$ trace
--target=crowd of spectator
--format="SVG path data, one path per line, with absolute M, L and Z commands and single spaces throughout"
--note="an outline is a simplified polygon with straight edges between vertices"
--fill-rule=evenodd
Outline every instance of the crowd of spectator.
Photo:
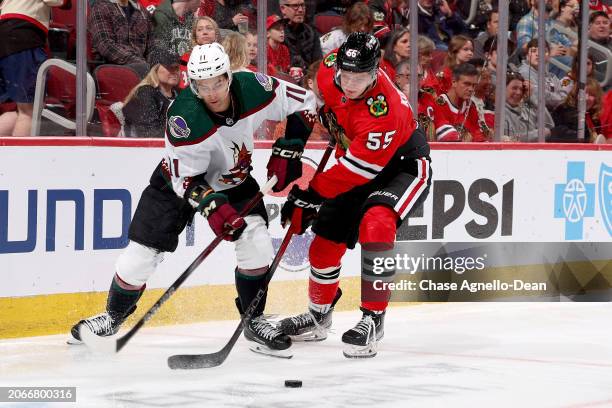
M 107 136 L 144 137 L 163 137 L 165 110 L 180 91 L 189 86 L 185 69 L 193 45 L 221 42 L 230 56 L 233 71 L 257 71 L 257 53 L 266 52 L 268 73 L 299 84 L 316 92 L 315 72 L 322 58 L 341 44 L 350 33 L 358 31 L 372 32 L 379 38 L 383 51 L 381 67 L 403 93 L 409 96 L 410 78 L 411 35 L 418 35 L 418 118 L 431 141 L 493 141 L 499 15 L 497 0 L 418 0 L 418 31 L 409 28 L 409 0 L 338 0 L 319 2 L 311 0 L 267 0 L 266 44 L 257 44 L 257 0 L 87 0 L 88 66 L 91 70 L 104 63 L 130 68 L 142 79 L 123 100 L 115 100 L 111 108 L 121 129 Z M 580 14 L 580 0 L 544 0 L 544 10 L 539 10 L 539 0 L 509 0 L 509 31 L 505 111 L 506 119 L 502 127 L 503 141 L 527 142 L 538 141 L 537 110 L 544 110 L 546 140 L 553 142 L 578 142 L 578 70 Z M 49 57 L 48 34 L 53 22 L 53 8 L 69 9 L 76 7 L 71 0 L 0 0 L 0 93 L 0 135 L 29 136 L 38 67 Z M 612 143 L 612 99 L 609 80 L 606 76 L 612 53 L 611 8 L 602 0 L 589 0 L 588 52 L 586 93 L 587 102 L 585 142 Z M 544 84 L 537 82 L 540 57 L 545 59 Z M 545 35 L 546 54 L 538 55 L 538 35 Z M 545 105 L 537 106 L 537 90 L 542 85 L 545 89 Z M 476 18 L 466 23 L 472 1 L 477 1 Z M 336 24 L 325 28 L 317 21 L 334 17 Z M 540 28 L 538 20 L 540 13 L 544 14 L 545 26 Z M 269 136 L 275 134 L 274 128 L 268 128 Z

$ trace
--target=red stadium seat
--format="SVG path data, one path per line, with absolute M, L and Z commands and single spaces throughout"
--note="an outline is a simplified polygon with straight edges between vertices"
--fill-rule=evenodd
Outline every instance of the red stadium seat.
M 314 15 L 314 25 L 317 30 L 321 35 L 325 34 L 342 25 L 343 21 L 343 16 L 335 13 L 329 13 L 327 12 Z
M 140 81 L 138 74 L 132 69 L 128 67 L 119 65 L 106 64 L 97 67 L 94 71 L 94 75 L 97 85 L 99 99 L 96 100 L 96 108 L 101 122 L 104 135 L 108 137 L 116 137 L 121 127 L 120 122 L 110 108 L 111 105 L 116 102 L 123 102 L 129 93 Z
M 122 101 L 126 98 L 129 93 L 140 81 L 138 74 L 130 67 L 110 64 L 105 64 L 97 67 L 94 71 L 94 76 L 97 86 L 99 98 L 98 102 L 110 105 L 115 102 Z
M 42 118 L 48 119 L 64 128 L 74 130 L 76 129 L 75 113 L 76 103 L 76 66 L 60 59 L 47 59 L 40 67 L 37 74 L 32 123 L 31 136 L 39 136 Z M 87 72 L 86 77 L 86 93 L 85 97 L 86 111 L 86 121 L 90 121 L 92 117 L 95 97 L 95 85 L 93 77 Z
M 76 35 L 76 5 L 72 3 L 71 7 L 64 9 L 56 7 L 51 8 L 51 18 L 49 28 L 49 43 L 52 54 L 57 57 L 68 59 L 75 59 Z

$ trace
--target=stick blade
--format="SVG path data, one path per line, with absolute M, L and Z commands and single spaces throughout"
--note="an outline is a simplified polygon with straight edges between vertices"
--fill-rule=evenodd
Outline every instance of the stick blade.
M 215 353 L 207 354 L 179 355 L 175 355 L 168 357 L 168 366 L 172 369 L 196 369 L 217 367 L 225 361 L 227 354 L 222 352 Z
M 92 351 L 107 354 L 116 354 L 118 351 L 118 344 L 115 336 L 102 337 L 95 334 L 87 327 L 83 325 L 80 325 L 79 330 L 80 337 L 84 344 Z

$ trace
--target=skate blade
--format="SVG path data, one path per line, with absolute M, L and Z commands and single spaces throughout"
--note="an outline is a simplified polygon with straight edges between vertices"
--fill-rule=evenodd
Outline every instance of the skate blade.
M 319 342 L 324 340 L 328 337 L 328 333 L 331 329 L 320 327 L 310 331 L 295 335 L 289 335 L 292 341 L 303 342 Z
M 346 344 L 342 354 L 347 358 L 355 359 L 372 358 L 377 355 L 377 343 L 373 342 L 368 344 L 364 346 L 361 346 Z
M 66 344 L 73 345 L 80 345 L 84 344 L 82 341 L 75 338 L 71 335 L 70 336 L 70 337 L 66 339 Z
M 316 333 L 312 332 L 307 332 L 309 333 L 305 333 L 297 335 L 290 335 L 289 337 L 295 342 L 319 342 L 324 340 L 327 338 L 327 334 Z
M 248 346 L 250 350 L 256 353 L 266 355 L 272 357 L 287 359 L 291 359 L 293 357 L 293 353 L 289 349 L 283 350 L 277 350 L 271 349 L 266 346 L 259 344 L 252 344 Z

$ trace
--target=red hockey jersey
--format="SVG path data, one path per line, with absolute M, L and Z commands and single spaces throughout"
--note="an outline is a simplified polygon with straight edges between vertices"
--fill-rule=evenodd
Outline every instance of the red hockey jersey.
M 447 94 L 443 94 L 435 98 L 423 99 L 420 110 L 426 113 L 431 120 L 430 124 L 435 130 L 435 137 L 438 142 L 483 142 L 489 140 L 491 132 L 484 118 L 479 115 L 476 105 L 465 100 L 460 108 L 456 107 L 450 100 Z
M 375 86 L 365 93 L 363 98 L 356 100 L 348 99 L 334 80 L 336 51 L 325 56 L 317 75 L 317 85 L 325 104 L 322 114 L 332 136 L 336 138 L 338 163 L 326 171 L 315 176 L 309 186 L 326 198 L 331 198 L 368 182 L 375 178 L 389 162 L 399 148 L 408 141 L 416 127 L 416 122 L 406 97 L 395 86 L 384 72 L 379 69 Z

